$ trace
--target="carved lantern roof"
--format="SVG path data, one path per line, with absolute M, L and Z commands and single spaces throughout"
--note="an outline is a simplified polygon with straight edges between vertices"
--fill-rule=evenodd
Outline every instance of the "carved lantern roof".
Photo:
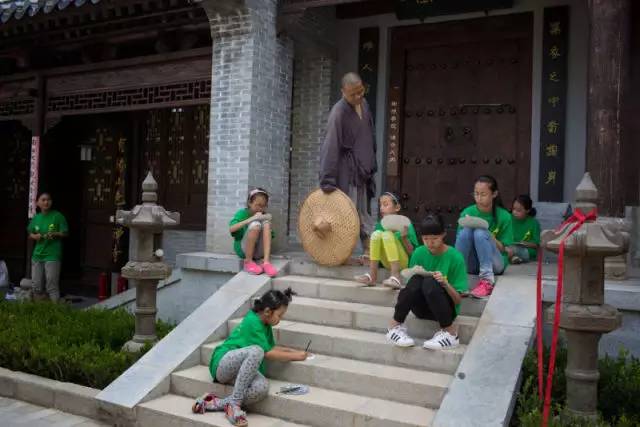
M 87 3 L 92 4 L 97 4 L 101 0 L 0 0 L 0 19 L 3 24 L 9 21 L 12 17 L 16 19 L 20 19 L 25 16 L 34 16 L 39 13 L 48 13 L 56 9 L 62 10 L 71 5 L 78 7 Z

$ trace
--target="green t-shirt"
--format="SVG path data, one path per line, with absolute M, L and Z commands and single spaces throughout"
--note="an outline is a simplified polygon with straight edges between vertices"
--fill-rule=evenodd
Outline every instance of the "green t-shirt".
M 216 372 L 219 364 L 224 355 L 230 351 L 247 347 L 253 345 L 257 345 L 263 349 L 265 353 L 269 352 L 275 345 L 272 329 L 271 325 L 264 324 L 257 313 L 252 310 L 250 310 L 239 325 L 234 329 L 226 340 L 214 350 L 209 366 L 211 375 L 215 379 Z M 260 373 L 265 374 L 265 365 L 263 360 L 259 368 Z
M 234 239 L 234 243 L 233 245 L 234 251 L 239 257 L 243 259 L 245 258 L 245 254 L 242 248 L 242 240 L 246 232 L 248 225 L 242 226 L 242 228 L 231 234 Z M 229 223 L 229 227 L 240 222 L 244 221 L 252 216 L 253 216 L 249 208 L 242 208 L 236 212 L 234 216 Z M 271 235 L 273 239 L 276 236 L 272 228 Z
M 68 226 L 65 217 L 59 212 L 55 210 L 51 210 L 45 214 L 41 213 L 36 214 L 27 227 L 27 231 L 31 234 L 38 234 L 44 235 L 50 232 L 57 232 L 68 233 Z M 62 258 L 62 242 L 60 238 L 49 239 L 41 238 L 35 245 L 32 256 L 32 260 L 37 261 L 60 261 Z
M 419 264 L 427 271 L 439 271 L 457 292 L 468 292 L 468 278 L 465 261 L 461 253 L 453 247 L 449 246 L 443 254 L 439 255 L 435 255 L 430 252 L 426 246 L 421 246 L 414 251 L 409 262 L 409 268 Z M 455 305 L 456 315 L 460 313 L 460 304 Z
M 524 219 L 518 219 L 512 216 L 513 235 L 515 243 L 524 242 L 534 243 L 538 245 L 540 244 L 540 224 L 534 217 L 528 216 Z M 533 260 L 537 258 L 537 250 L 533 248 L 527 248 L 531 259 Z
M 422 245 L 422 241 L 418 237 L 413 224 L 409 224 L 407 236 L 414 249 Z M 375 225 L 375 231 L 386 231 L 379 220 Z M 393 233 L 402 247 L 402 239 L 400 230 Z
M 489 223 L 489 229 L 496 239 L 502 243 L 506 247 L 512 245 L 514 240 L 513 236 L 512 215 L 505 209 L 501 207 L 496 207 L 496 215 L 495 219 L 492 212 L 481 212 L 474 203 L 461 212 L 460 217 L 469 216 L 478 217 L 483 219 Z M 508 264 L 508 256 L 506 252 L 502 252 L 503 259 L 505 268 Z M 459 231 L 462 227 L 458 227 Z

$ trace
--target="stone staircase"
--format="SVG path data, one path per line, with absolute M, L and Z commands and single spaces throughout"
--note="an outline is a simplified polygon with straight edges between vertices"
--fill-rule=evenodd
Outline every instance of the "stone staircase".
M 294 267 L 290 270 L 294 274 L 274 279 L 271 286 L 281 290 L 290 287 L 297 293 L 283 321 L 273 329 L 277 344 L 302 349 L 312 340 L 310 351 L 317 357 L 309 361 L 285 363 L 267 362 L 267 372 L 271 385 L 268 398 L 249 409 L 249 420 L 251 427 L 288 427 L 299 426 L 332 427 L 356 426 L 371 427 L 406 427 L 427 426 L 431 424 L 470 341 L 485 305 L 483 301 L 464 299 L 461 314 L 457 319 L 461 343 L 458 348 L 447 351 L 431 351 L 421 348 L 422 340 L 431 337 L 438 325 L 434 322 L 416 319 L 410 315 L 407 324 L 410 334 L 418 340 L 415 348 L 398 348 L 387 343 L 384 334 L 392 314 L 397 292 L 380 287 L 364 288 L 349 279 L 360 269 L 348 267 L 310 271 Z M 194 398 L 209 391 L 222 395 L 230 393 L 231 387 L 212 382 L 208 369 L 211 353 L 220 342 L 210 342 L 200 348 L 200 364 L 173 372 L 170 377 L 169 393 L 137 406 L 137 423 L 141 426 L 226 426 L 230 425 L 221 413 L 192 414 L 190 410 Z M 311 386 L 311 392 L 303 396 L 287 396 L 278 394 L 279 387 L 288 383 L 302 383 Z M 229 330 L 237 325 L 241 319 L 233 319 L 228 322 Z

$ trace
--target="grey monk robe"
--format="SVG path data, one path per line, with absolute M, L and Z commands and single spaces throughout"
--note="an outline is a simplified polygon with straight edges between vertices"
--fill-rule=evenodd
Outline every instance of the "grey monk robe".
M 335 104 L 330 113 L 328 120 L 327 131 L 321 151 L 320 164 L 320 188 L 325 189 L 337 188 L 350 196 L 359 212 L 361 220 L 361 238 L 365 238 L 372 232 L 373 222 L 370 216 L 370 201 L 375 195 L 375 184 L 374 175 L 377 170 L 376 153 L 373 118 L 366 100 L 362 100 L 362 120 L 352 105 L 342 99 Z
M 329 114 L 326 136 L 321 150 L 320 169 L 320 187 L 324 189 L 328 187 L 338 188 L 349 195 L 350 186 L 360 187 L 364 186 L 368 191 L 368 198 L 374 197 L 375 193 L 374 175 L 377 170 L 374 136 L 374 125 L 370 110 L 365 100 L 362 101 L 362 120 L 353 107 L 342 98 L 334 106 Z

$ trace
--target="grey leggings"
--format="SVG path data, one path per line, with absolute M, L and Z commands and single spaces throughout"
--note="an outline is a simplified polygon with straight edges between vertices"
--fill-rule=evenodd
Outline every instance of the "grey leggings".
M 267 397 L 269 389 L 269 385 L 268 381 L 258 370 L 259 367 L 264 357 L 264 352 L 262 348 L 256 345 L 230 351 L 224 355 L 220 361 L 216 371 L 216 380 L 221 383 L 234 385 L 233 393 L 221 401 L 222 408 L 228 403 L 239 405 L 249 405 L 260 401 Z

